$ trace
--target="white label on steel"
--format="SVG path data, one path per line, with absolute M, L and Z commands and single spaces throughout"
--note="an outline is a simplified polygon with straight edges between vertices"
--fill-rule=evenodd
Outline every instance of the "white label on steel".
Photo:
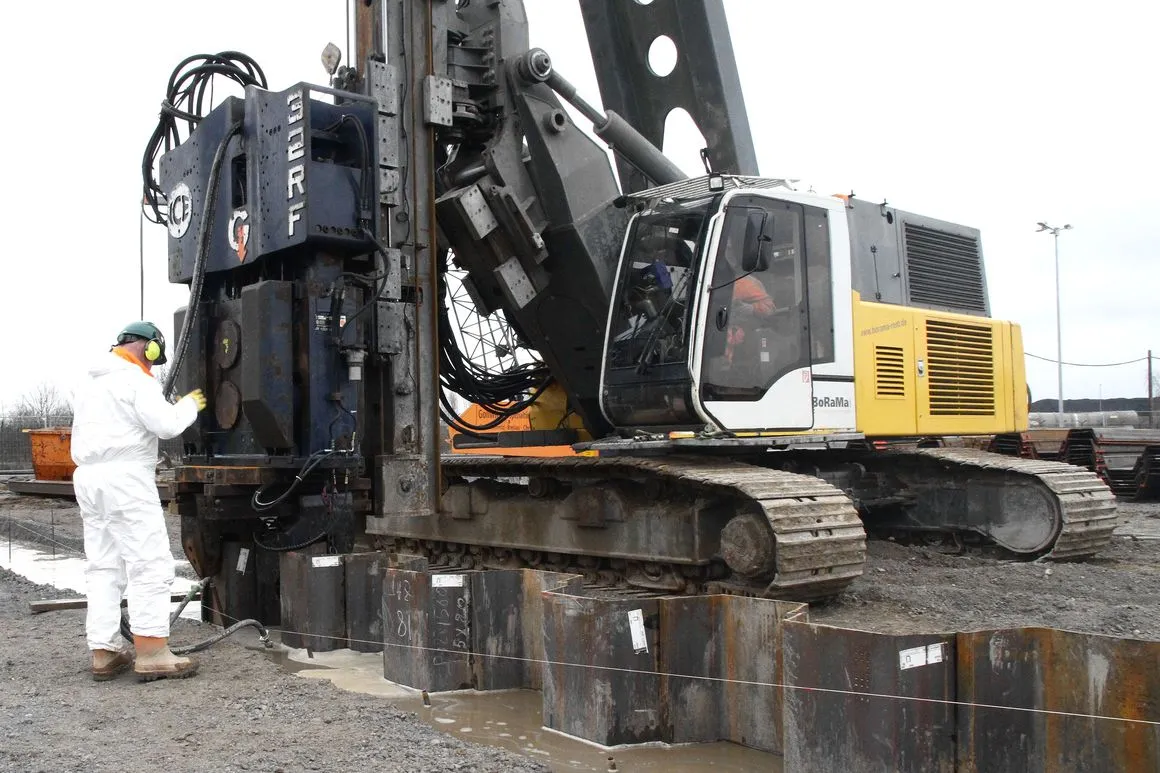
M 941 663 L 944 659 L 944 646 L 942 642 L 939 643 L 928 645 L 927 650 L 927 663 L 932 664 Z
M 925 646 L 899 650 L 900 669 L 904 670 L 916 667 L 927 665 L 927 647 Z
M 461 574 L 437 574 L 432 576 L 431 581 L 431 587 L 463 587 L 464 583 L 464 576 Z
M 316 568 L 337 567 L 341 565 L 341 556 L 337 555 L 312 556 L 312 566 Z
M 629 624 L 633 648 L 635 653 L 648 652 L 647 639 L 644 626 L 642 609 L 628 611 Z
M 248 548 L 240 548 L 236 569 L 237 573 L 245 573 L 248 564 L 249 550 Z

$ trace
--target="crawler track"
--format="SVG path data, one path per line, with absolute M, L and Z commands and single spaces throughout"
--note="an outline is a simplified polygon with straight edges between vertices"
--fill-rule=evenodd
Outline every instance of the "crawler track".
M 1056 521 L 1054 536 L 1047 548 L 1034 551 L 1037 555 L 1053 559 L 1077 559 L 1091 556 L 1107 545 L 1117 524 L 1115 495 L 1098 475 L 1083 468 L 1061 462 L 1025 459 L 971 449 L 943 448 L 939 449 L 918 449 L 909 453 L 955 465 L 961 474 L 1001 481 L 1003 485 L 1020 485 L 1043 488 L 1055 502 L 1052 515 Z
M 697 455 L 573 457 L 553 458 L 450 456 L 442 460 L 449 491 L 436 518 L 368 518 L 368 531 L 439 561 L 484 566 L 525 566 L 583 573 L 597 581 L 681 593 L 724 591 L 806 602 L 837 595 L 864 571 L 865 531 L 855 501 L 874 530 L 955 533 L 985 540 L 1023 558 L 1081 559 L 1095 554 L 1108 543 L 1117 522 L 1114 495 L 1096 474 L 1065 463 L 1023 459 L 971 449 L 940 448 L 869 452 L 842 460 L 870 470 L 871 491 L 855 483 L 846 491 L 812 474 L 800 474 L 762 466 L 806 457 L 773 453 L 752 458 L 755 464 Z M 828 457 L 809 455 L 819 476 Z
M 475 487 L 466 497 L 444 496 L 444 511 L 434 519 L 368 518 L 368 532 L 403 539 L 409 549 L 425 545 L 427 554 L 437 550 L 476 554 L 483 566 L 523 558 L 522 564 L 535 564 L 541 550 L 552 556 L 545 568 L 619 574 L 618 579 L 632 585 L 648 585 L 630 570 L 643 563 L 664 568 L 684 581 L 682 592 L 700 592 L 709 587 L 804 602 L 837 595 L 862 573 L 865 556 L 865 530 L 849 498 L 840 490 L 817 478 L 742 463 L 701 457 L 591 457 L 529 458 L 445 456 L 442 467 L 450 488 Z M 556 521 L 555 527 L 527 524 L 530 519 Z M 504 490 L 493 486 L 503 480 Z

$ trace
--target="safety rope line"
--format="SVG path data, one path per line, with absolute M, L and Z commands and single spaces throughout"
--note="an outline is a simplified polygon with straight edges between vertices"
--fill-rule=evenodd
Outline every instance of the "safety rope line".
M 1025 352 L 1025 356 L 1052 363 L 1075 367 L 1114 367 L 1148 361 L 1147 356 L 1121 362 L 1092 364 L 1094 363 L 1078 363 L 1062 361 Z M 1160 356 L 1153 355 L 1151 359 L 1160 359 Z
M 497 659 L 546 666 L 558 666 L 606 671 L 617 673 L 685 679 L 807 692 L 842 695 L 952 706 L 1021 712 L 1042 715 L 1094 720 L 1114 721 L 1160 727 L 1160 721 L 1087 713 L 1002 705 L 958 700 L 933 698 L 790 684 L 782 682 L 768 682 L 703 675 L 687 674 L 645 669 L 560 661 L 417 645 L 345 637 L 341 639 L 346 642 L 421 651 L 429 653 Z M 308 639 L 332 639 L 339 638 L 269 626 L 284 634 L 288 633 Z M 233 624 L 242 620 L 216 609 L 212 612 Z M 195 621 L 224 631 L 226 627 L 205 621 Z
M 58 541 L 31 527 L 13 520 L 9 520 L 10 526 L 17 529 L 21 529 L 26 532 L 33 535 L 38 538 L 30 547 L 34 547 L 38 545 L 51 545 L 61 548 L 63 552 L 84 556 L 84 551 Z M 51 530 L 51 525 L 45 525 L 47 529 Z
M 1107 715 L 1012 706 L 958 700 L 921 697 L 833 688 L 797 685 L 780 682 L 768 682 L 712 676 L 663 672 L 655 670 L 559 661 L 425 646 L 343 637 L 344 641 L 428 652 L 514 661 L 545 666 L 559 666 L 607 671 L 618 673 L 665 677 L 818 693 L 834 694 L 868 698 L 874 698 L 962 707 L 990 709 L 1072 718 L 1114 721 L 1160 727 L 1160 720 L 1137 719 Z M 339 638 L 284 629 L 272 626 L 275 630 L 308 638 L 318 639 Z M 214 609 L 222 618 L 238 621 L 238 619 Z

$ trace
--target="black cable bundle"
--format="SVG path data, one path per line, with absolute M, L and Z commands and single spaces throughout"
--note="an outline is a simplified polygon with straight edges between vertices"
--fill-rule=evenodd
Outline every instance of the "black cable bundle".
M 205 115 L 206 95 L 214 75 L 223 76 L 243 86 L 255 85 L 263 89 L 267 88 L 266 76 L 256 62 L 247 55 L 233 51 L 225 51 L 214 55 L 202 54 L 188 57 L 176 67 L 170 77 L 157 126 L 147 144 L 142 161 L 143 189 L 143 207 L 149 221 L 159 224 L 165 223 L 167 213 L 167 203 L 165 194 L 157 182 L 155 169 L 160 156 L 183 142 L 179 124 L 186 123 L 186 138 Z
M 542 362 L 523 363 L 499 373 L 488 370 L 474 362 L 462 352 L 455 336 L 449 311 L 446 284 L 447 265 L 440 266 L 438 293 L 440 300 L 438 327 L 440 356 L 439 378 L 443 389 L 440 394 L 440 414 L 443 421 L 463 434 L 472 435 L 490 430 L 534 403 L 553 381 L 550 371 Z M 458 416 L 444 390 L 453 392 L 497 417 L 481 425 L 470 424 Z

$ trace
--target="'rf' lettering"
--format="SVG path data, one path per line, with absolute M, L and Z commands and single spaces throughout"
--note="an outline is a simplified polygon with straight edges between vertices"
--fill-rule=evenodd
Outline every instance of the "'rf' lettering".
M 289 206 L 288 221 L 288 236 L 292 238 L 295 234 L 295 223 L 301 220 L 301 212 L 305 206 L 304 202 L 299 202 Z
M 291 163 L 303 159 L 305 155 L 304 127 L 293 125 L 302 122 L 304 115 L 304 102 L 302 89 L 287 95 L 288 112 L 287 123 L 291 127 L 287 134 L 287 162 Z M 296 223 L 302 220 L 306 203 L 301 200 L 295 201 L 296 195 L 305 198 L 305 166 L 301 163 L 288 167 L 287 187 L 288 209 L 287 221 L 288 225 L 288 237 L 295 237 Z
M 299 194 L 304 195 L 304 184 L 305 174 L 304 165 L 299 164 L 292 167 L 288 170 L 288 200 L 293 199 L 295 194 L 295 189 Z

